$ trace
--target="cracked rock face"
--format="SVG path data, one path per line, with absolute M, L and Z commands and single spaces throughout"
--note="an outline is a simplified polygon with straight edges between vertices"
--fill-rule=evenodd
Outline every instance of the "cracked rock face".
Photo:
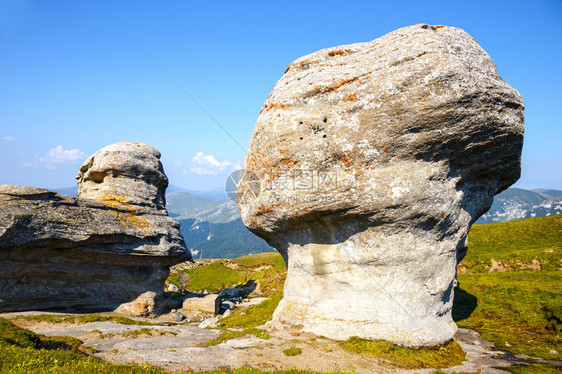
M 169 266 L 192 258 L 179 231 L 179 224 L 167 215 L 163 198 L 167 182 L 159 159 L 160 153 L 148 145 L 138 143 L 118 143 L 103 149 L 88 159 L 80 169 L 79 180 L 79 197 L 66 196 L 43 189 L 23 186 L 0 185 L 0 311 L 14 311 L 77 306 L 102 308 L 116 308 L 131 315 L 145 315 L 152 312 L 156 301 L 163 295 L 165 281 L 169 273 Z
M 304 330 L 337 339 L 346 339 L 353 336 L 369 339 L 383 339 L 407 346 L 431 346 L 449 341 L 456 330 L 451 314 L 457 264 L 467 251 L 467 237 L 471 224 L 491 206 L 494 196 L 519 179 L 524 126 L 522 97 L 498 76 L 494 63 L 470 35 L 458 28 L 439 26 L 417 25 L 397 30 L 374 41 L 326 49 L 298 59 L 288 66 L 283 77 L 277 82 L 261 110 L 245 161 L 245 168 L 259 179 L 261 192 L 256 199 L 239 203 L 245 225 L 272 245 L 285 257 L 288 269 L 283 299 L 274 313 L 274 324 L 302 325 Z

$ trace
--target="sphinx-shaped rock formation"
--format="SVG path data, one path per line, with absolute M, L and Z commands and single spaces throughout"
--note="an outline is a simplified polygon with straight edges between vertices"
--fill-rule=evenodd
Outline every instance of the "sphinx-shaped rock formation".
M 33 187 L 0 185 L 0 311 L 8 311 L 77 306 L 116 308 L 126 313 L 142 315 L 152 313 L 155 302 L 163 293 L 170 266 L 191 258 L 180 233 L 178 223 L 167 215 L 164 196 L 168 182 L 159 159 L 161 154 L 151 146 L 140 143 L 118 143 L 104 148 L 86 160 L 79 173 L 79 197 L 72 197 Z
M 256 124 L 245 162 L 247 173 L 260 181 L 261 192 L 255 200 L 244 198 L 239 203 L 245 225 L 272 245 L 284 256 L 288 269 L 283 299 L 274 313 L 273 326 L 285 323 L 303 326 L 303 330 L 338 339 L 354 336 L 370 339 L 383 339 L 407 346 L 433 346 L 450 340 L 457 329 L 451 315 L 457 264 L 466 253 L 468 232 L 473 222 L 491 207 L 494 195 L 507 188 L 519 178 L 524 125 L 522 100 L 519 94 L 498 76 L 494 63 L 471 36 L 458 28 L 439 26 L 416 25 L 394 31 L 374 41 L 326 49 L 298 59 L 289 65 L 264 104 Z M 241 180 L 239 195 L 245 197 L 250 181 Z

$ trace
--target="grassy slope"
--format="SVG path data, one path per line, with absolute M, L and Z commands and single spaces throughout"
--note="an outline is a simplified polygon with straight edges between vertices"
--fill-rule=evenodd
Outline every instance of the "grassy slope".
M 462 262 L 467 273 L 458 274 L 459 285 L 456 290 L 453 316 L 459 326 L 475 329 L 481 333 L 483 338 L 496 342 L 496 347 L 518 353 L 523 353 L 548 359 L 562 360 L 562 285 L 560 269 L 562 265 L 562 216 L 552 216 L 500 223 L 473 226 L 469 236 L 469 248 L 467 256 Z M 502 272 L 489 272 L 492 259 L 510 266 L 513 270 Z M 531 264 L 537 261 L 541 264 L 541 270 L 523 269 L 525 265 Z M 559 351 L 559 354 L 550 354 L 551 350 Z
M 559 270 L 562 266 L 561 256 L 562 244 L 562 216 L 557 216 L 533 218 L 502 223 L 495 223 L 480 225 L 473 225 L 469 237 L 469 249 L 467 255 L 461 262 L 473 272 L 487 270 L 493 258 L 516 269 L 520 269 L 522 265 L 529 265 L 535 260 L 541 261 L 542 270 Z
M 201 292 L 205 290 L 212 292 L 216 292 L 221 290 L 234 284 L 240 285 L 248 282 L 253 281 L 259 284 L 259 293 L 265 296 L 269 296 L 282 290 L 286 275 L 285 264 L 281 256 L 276 252 L 268 252 L 259 254 L 244 256 L 234 260 L 224 260 L 216 261 L 208 265 L 192 269 L 185 270 L 170 275 L 168 281 L 180 287 L 179 277 L 182 272 L 189 274 L 190 281 L 186 288 L 191 291 L 196 292 Z

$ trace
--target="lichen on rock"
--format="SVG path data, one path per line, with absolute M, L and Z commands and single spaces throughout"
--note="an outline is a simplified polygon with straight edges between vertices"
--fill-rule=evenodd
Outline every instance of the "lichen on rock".
M 239 202 L 245 226 L 276 248 L 286 259 L 288 271 L 283 298 L 274 315 L 274 326 L 286 323 L 303 326 L 305 330 L 336 339 L 346 339 L 353 336 L 369 339 L 383 339 L 407 346 L 431 346 L 449 341 L 457 328 L 451 316 L 456 266 L 466 253 L 468 232 L 473 222 L 491 207 L 493 196 L 514 183 L 520 177 L 520 158 L 524 132 L 523 102 L 519 93 L 501 79 L 492 60 L 470 35 L 455 27 L 416 25 L 394 31 L 374 41 L 326 49 L 298 59 L 289 66 L 266 100 L 254 129 L 244 168 L 261 180 L 261 191 L 256 200 Z

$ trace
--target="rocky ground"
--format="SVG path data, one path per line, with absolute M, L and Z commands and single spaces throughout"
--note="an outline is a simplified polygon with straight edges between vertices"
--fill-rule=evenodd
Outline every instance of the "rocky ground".
M 317 371 L 353 371 L 357 373 L 397 373 L 406 372 L 429 373 L 435 369 L 410 370 L 391 368 L 380 359 L 346 351 L 335 341 L 305 333 L 294 327 L 282 330 L 268 329 L 269 338 L 248 337 L 232 339 L 217 345 L 208 346 L 207 343 L 218 337 L 222 331 L 216 329 L 200 328 L 197 323 L 173 322 L 171 314 L 155 318 L 135 318 L 135 320 L 155 323 L 159 325 L 128 325 L 110 321 L 83 323 L 52 323 L 22 319 L 26 316 L 48 314 L 43 312 L 2 313 L 0 317 L 10 319 L 19 326 L 45 336 L 71 336 L 84 341 L 84 346 L 92 348 L 95 356 L 114 364 L 137 364 L 157 367 L 167 371 L 179 372 L 235 368 L 247 366 L 263 370 L 285 370 L 293 368 Z M 480 338 L 476 331 L 460 328 L 455 337 L 467 355 L 463 365 L 440 370 L 447 373 L 463 372 L 506 373 L 499 368 L 527 365 L 530 361 L 545 362 L 522 355 L 514 355 L 508 352 L 494 349 L 494 344 Z M 292 357 L 286 353 L 289 348 L 298 353 Z M 61 316 L 67 316 L 72 314 L 56 313 Z

